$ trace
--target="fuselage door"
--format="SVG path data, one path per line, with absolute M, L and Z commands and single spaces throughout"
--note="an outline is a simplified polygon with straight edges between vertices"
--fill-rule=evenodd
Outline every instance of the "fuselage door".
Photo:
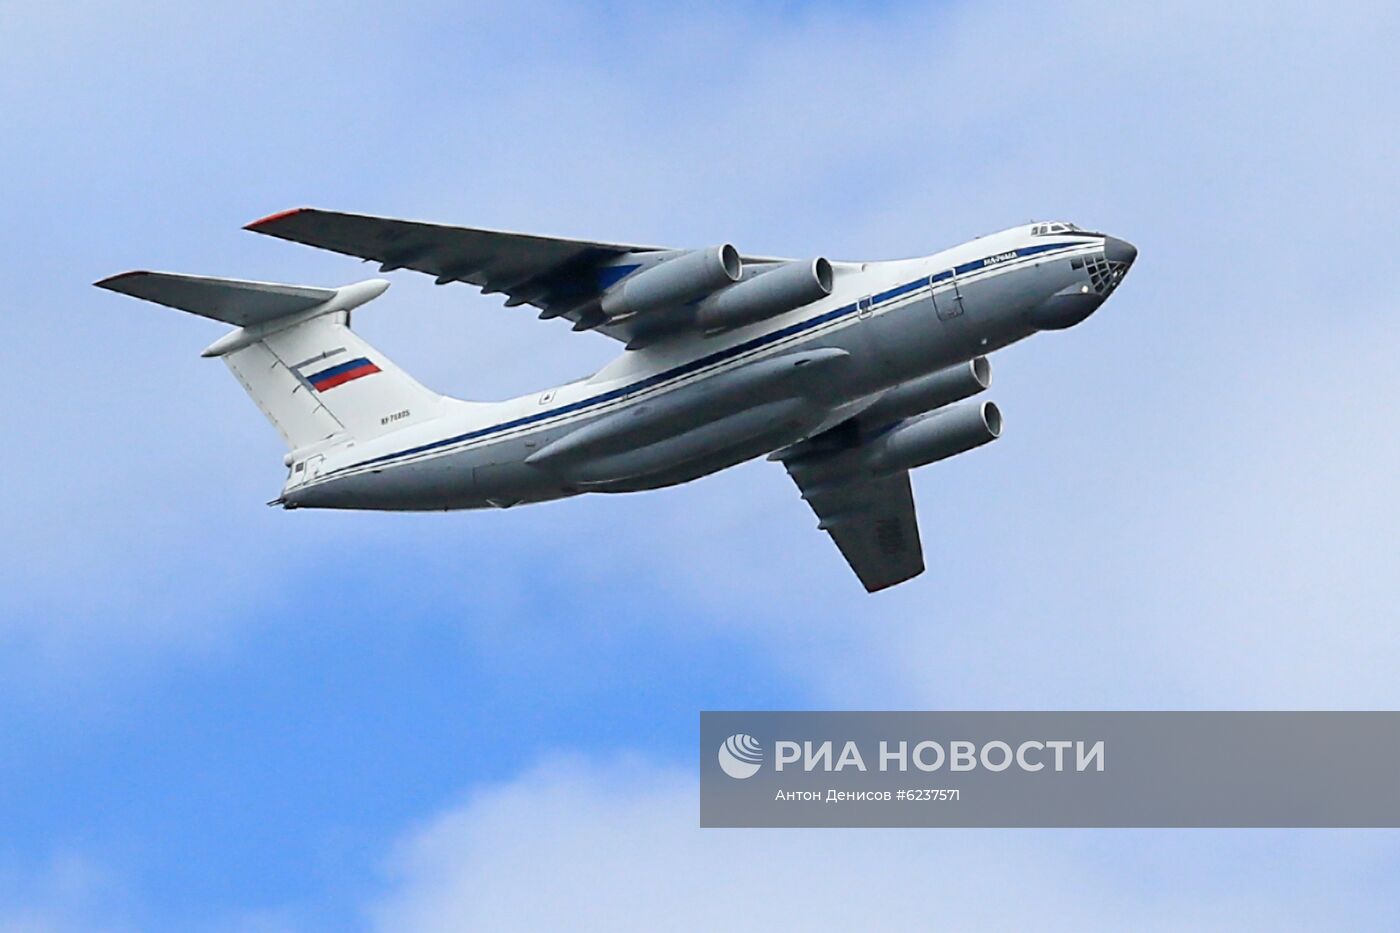
M 320 472 L 323 459 L 322 455 L 316 455 L 305 460 L 294 463 L 291 467 L 287 484 L 287 488 L 299 486 L 312 482 Z
M 934 275 L 930 279 L 937 316 L 942 320 L 949 320 L 963 314 L 963 302 L 956 275 L 956 270 L 951 269 Z

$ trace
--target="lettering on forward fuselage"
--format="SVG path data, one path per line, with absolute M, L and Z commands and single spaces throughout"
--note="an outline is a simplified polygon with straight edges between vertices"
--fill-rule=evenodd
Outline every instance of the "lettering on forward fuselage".
M 985 258 L 983 262 L 984 267 L 993 265 L 1016 258 L 1017 252 L 1013 250 Z

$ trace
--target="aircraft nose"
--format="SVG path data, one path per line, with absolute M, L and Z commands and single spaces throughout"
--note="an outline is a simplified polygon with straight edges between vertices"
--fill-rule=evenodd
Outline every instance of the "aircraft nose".
M 1105 259 L 1110 263 L 1121 263 L 1129 267 L 1136 258 L 1138 253 L 1137 248 L 1126 240 L 1111 236 L 1107 236 L 1104 243 Z
M 1137 257 L 1137 247 L 1125 240 L 1111 236 L 1103 236 L 1102 256 L 1094 255 L 1076 260 L 1080 265 L 1071 265 L 1071 269 L 1082 269 L 1068 286 L 1035 306 L 1029 314 L 1034 324 L 1040 330 L 1064 329 L 1082 321 L 1094 312 L 1115 290 Z

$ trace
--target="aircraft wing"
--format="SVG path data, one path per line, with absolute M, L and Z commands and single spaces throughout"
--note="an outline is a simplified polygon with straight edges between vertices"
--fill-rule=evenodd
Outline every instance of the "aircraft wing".
M 789 473 L 819 519 L 819 528 L 827 531 L 868 592 L 873 592 L 897 584 L 920 574 L 925 570 L 909 473 L 905 471 L 879 476 L 836 474 L 829 470 L 806 468 L 798 463 L 787 463 Z
M 629 254 L 661 251 L 664 247 L 567 239 L 302 208 L 271 215 L 246 226 L 252 231 L 381 263 L 381 272 L 407 268 L 435 276 L 437 283 L 465 282 L 482 288 L 484 294 L 505 293 L 507 307 L 529 304 L 541 309 L 542 318 L 561 317 L 574 321 L 575 330 L 594 329 L 625 342 L 632 339 L 634 321 L 610 322 L 597 307 L 596 298 L 619 277 L 606 264 Z
M 311 287 L 139 270 L 120 274 L 94 283 L 100 287 L 238 326 L 250 326 L 314 307 L 336 296 L 337 290 Z

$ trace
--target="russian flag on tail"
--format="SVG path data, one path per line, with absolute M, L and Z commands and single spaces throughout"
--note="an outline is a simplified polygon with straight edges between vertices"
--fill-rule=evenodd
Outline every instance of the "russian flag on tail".
M 308 377 L 308 380 L 317 391 L 323 392 L 362 377 L 380 372 L 380 368 L 368 359 L 362 357 L 324 370 Z

